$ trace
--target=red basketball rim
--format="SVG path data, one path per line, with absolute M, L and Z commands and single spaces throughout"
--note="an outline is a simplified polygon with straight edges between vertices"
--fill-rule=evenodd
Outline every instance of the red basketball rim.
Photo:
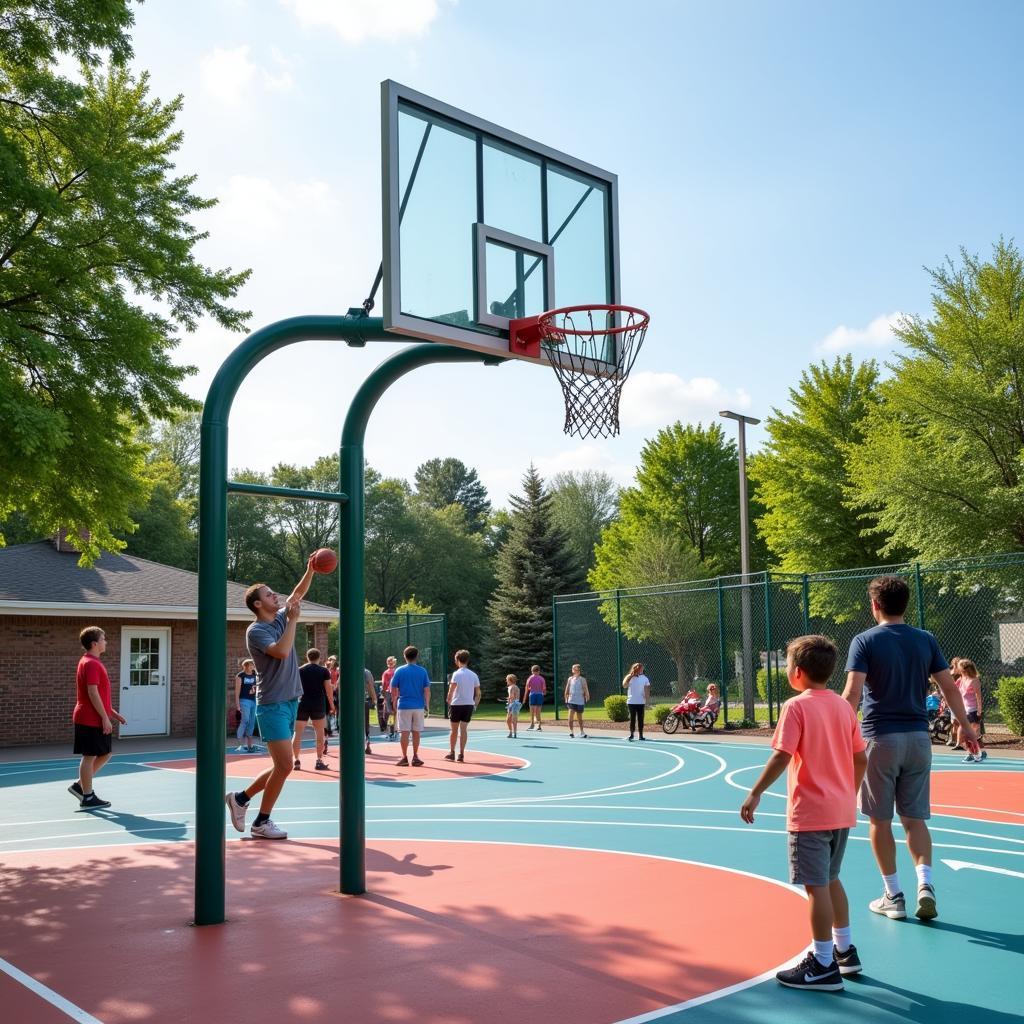
M 547 311 L 538 317 L 537 324 L 541 329 L 560 334 L 595 336 L 623 333 L 627 331 L 646 328 L 650 319 L 649 313 L 641 309 L 624 305 L 606 304 L 587 304 L 582 305 L 562 307 Z M 631 314 L 638 319 L 624 325 L 602 329 L 590 327 L 560 326 L 553 323 L 555 317 L 584 312 L 617 312 Z

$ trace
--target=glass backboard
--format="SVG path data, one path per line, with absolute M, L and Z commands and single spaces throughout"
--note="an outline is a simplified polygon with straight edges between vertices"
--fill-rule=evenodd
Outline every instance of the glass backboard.
M 509 321 L 557 307 L 619 303 L 617 176 L 389 80 L 382 83 L 383 251 L 384 325 L 390 332 L 507 356 L 527 357 L 509 350 Z

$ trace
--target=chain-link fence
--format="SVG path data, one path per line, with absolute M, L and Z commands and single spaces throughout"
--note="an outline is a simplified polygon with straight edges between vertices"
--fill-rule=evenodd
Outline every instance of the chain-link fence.
M 443 714 L 445 687 L 448 669 L 447 638 L 447 619 L 445 615 L 432 613 L 375 612 L 366 614 L 364 638 L 364 664 L 379 682 L 386 667 L 388 656 L 395 656 L 398 666 L 404 664 L 403 649 L 411 644 L 419 649 L 419 663 L 426 669 L 431 680 L 431 713 Z
M 621 681 L 633 662 L 642 662 L 651 681 L 651 703 L 674 702 L 692 688 L 703 696 L 712 681 L 724 697 L 721 723 L 753 716 L 774 725 L 781 703 L 791 695 L 785 675 L 785 648 L 790 639 L 806 633 L 823 633 L 835 642 L 841 653 L 830 686 L 841 691 L 845 681 L 845 657 L 853 636 L 874 625 L 866 592 L 869 580 L 887 573 L 906 577 L 912 591 L 905 621 L 934 632 L 945 657 L 968 657 L 978 665 L 986 706 L 994 707 L 992 693 L 1002 675 L 1024 675 L 1024 553 L 798 575 L 771 572 L 649 587 L 560 596 L 554 600 L 555 678 L 562 683 L 577 662 L 588 681 L 592 704 L 601 705 L 606 696 L 622 693 Z M 561 684 L 554 689 L 561 701 Z

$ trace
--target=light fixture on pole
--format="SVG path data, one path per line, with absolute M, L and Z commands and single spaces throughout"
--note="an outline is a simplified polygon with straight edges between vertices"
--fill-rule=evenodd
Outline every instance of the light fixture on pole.
M 754 721 L 754 703 L 752 633 L 749 578 L 750 570 L 749 531 L 749 513 L 746 468 L 746 450 L 745 429 L 747 424 L 756 425 L 761 420 L 729 410 L 723 410 L 718 413 L 723 418 L 738 421 L 739 490 L 740 516 L 740 553 L 742 580 L 741 585 L 742 613 L 744 718 Z

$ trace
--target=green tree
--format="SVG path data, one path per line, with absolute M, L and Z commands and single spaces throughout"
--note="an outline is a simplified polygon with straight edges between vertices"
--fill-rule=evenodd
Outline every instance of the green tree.
M 514 673 L 521 677 L 534 662 L 550 675 L 553 669 L 552 599 L 554 595 L 578 589 L 582 581 L 565 533 L 554 524 L 551 512 L 551 495 L 545 491 L 542 480 L 532 463 L 523 479 L 523 494 L 511 497 L 512 524 L 507 541 L 497 554 L 495 590 L 487 606 L 488 620 L 485 667 L 488 686 L 500 686 L 506 674 Z
M 700 559 L 696 550 L 677 535 L 663 527 L 628 516 L 606 528 L 596 549 L 595 565 L 588 577 L 590 586 L 599 591 L 632 588 L 651 588 L 648 592 L 632 593 L 624 601 L 606 600 L 599 605 L 599 613 L 614 630 L 621 619 L 622 634 L 633 640 L 654 642 L 665 648 L 676 665 L 676 680 L 682 685 L 711 667 L 698 663 L 699 655 L 712 647 L 708 634 L 712 627 L 717 631 L 717 593 L 708 590 L 708 596 L 669 585 L 700 580 L 710 575 L 709 566 Z
M 568 536 L 570 546 L 583 573 L 588 573 L 595 563 L 594 549 L 600 540 L 602 532 L 614 519 L 618 511 L 619 487 L 606 472 L 588 470 L 579 472 L 558 473 L 551 479 L 552 519 Z
M 635 485 L 622 493 L 620 510 L 623 517 L 656 527 L 679 536 L 713 572 L 739 572 L 739 497 L 737 448 L 718 424 L 685 426 L 677 422 L 662 430 L 643 447 Z
M 410 491 L 406 482 L 395 478 L 385 478 L 367 466 L 365 484 L 365 536 L 364 555 L 366 599 L 387 611 L 393 611 L 401 600 L 413 592 L 416 586 L 415 566 L 418 554 L 416 525 L 410 506 Z
M 851 453 L 852 502 L 888 537 L 885 552 L 911 551 L 923 560 L 1024 549 L 1024 319 L 1024 261 L 1013 243 L 999 240 L 988 263 L 961 251 L 962 264 L 948 263 L 930 273 L 935 286 L 931 318 L 907 317 L 896 332 L 909 350 L 894 362 L 894 376 L 881 385 L 882 402 L 868 414 L 864 441 Z
M 764 512 L 756 519 L 758 530 L 781 570 L 796 574 L 877 564 L 886 538 L 867 528 L 861 513 L 850 507 L 850 460 L 852 451 L 864 440 L 864 419 L 880 402 L 877 365 L 873 360 L 855 365 L 849 354 L 829 364 L 823 361 L 803 371 L 797 386 L 789 390 L 790 410 L 783 412 L 775 408 L 765 423 L 768 440 L 749 464 L 749 475 L 756 484 Z
M 5 443 L 0 451 L 0 519 L 17 508 L 38 532 L 48 534 L 63 526 L 89 535 L 85 558 L 122 545 L 115 534 L 132 530 L 131 509 L 145 501 L 144 447 L 136 435 L 138 425 L 193 405 L 180 386 L 192 369 L 171 360 L 181 330 L 192 331 L 203 317 L 231 330 L 242 329 L 248 315 L 227 306 L 248 274 L 209 269 L 196 259 L 194 249 L 205 236 L 191 225 L 191 216 L 215 203 L 193 192 L 194 177 L 174 173 L 183 135 L 174 127 L 182 98 L 165 103 L 150 97 L 146 74 L 133 78 L 125 63 L 131 52 L 126 32 L 133 19 L 128 4 L 105 0 L 84 4 L 55 0 L 30 4 L 13 0 L 0 13 L 0 414 L 5 426 Z M 54 69 L 58 53 L 68 51 L 81 61 L 83 83 L 71 82 Z M 101 48 L 110 56 L 106 72 L 97 70 Z
M 479 479 L 477 471 L 468 467 L 459 458 L 433 458 L 419 466 L 415 472 L 416 493 L 425 504 L 437 511 L 456 503 L 465 510 L 466 524 L 472 532 L 484 532 L 491 506 L 486 489 Z

